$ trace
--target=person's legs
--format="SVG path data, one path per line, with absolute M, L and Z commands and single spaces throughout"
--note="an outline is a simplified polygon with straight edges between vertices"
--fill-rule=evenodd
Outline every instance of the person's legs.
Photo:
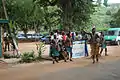
M 107 52 L 107 48 L 105 48 L 105 56 L 108 56 Z
M 93 46 L 94 45 L 90 44 L 90 50 L 91 48 L 90 54 L 92 59 L 93 52 L 93 48 L 92 50 Z
M 99 45 L 96 45 L 96 53 L 95 51 L 96 55 L 96 60 L 98 63 L 99 59 Z
M 52 59 L 54 65 L 55 63 L 55 56 L 52 56 Z
M 10 51 L 10 43 L 8 41 L 8 51 Z
M 93 44 L 91 44 L 91 53 L 92 57 L 91 55 L 93 62 L 94 65 L 95 61 L 95 45 Z
M 88 53 L 87 44 L 85 40 L 85 56 L 89 56 Z
M 59 62 L 58 61 L 59 57 L 57 56 L 55 56 L 55 60 L 58 64 Z
M 67 62 L 67 52 L 66 51 L 62 51 L 62 54 L 64 58 L 64 61 Z
M 7 43 L 5 41 L 5 47 L 4 52 L 8 51 L 6 50 L 7 48 Z
M 72 61 L 72 47 L 70 47 L 70 61 Z
M 103 48 L 101 46 L 100 55 L 100 57 L 103 51 Z

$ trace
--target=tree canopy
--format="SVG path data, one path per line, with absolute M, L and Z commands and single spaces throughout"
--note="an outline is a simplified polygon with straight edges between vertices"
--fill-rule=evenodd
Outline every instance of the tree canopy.
M 36 30 L 34 31 L 38 32 L 42 30 L 50 31 L 54 29 L 57 29 L 59 25 L 61 25 L 61 29 L 63 29 L 67 31 L 70 30 L 77 30 L 85 27 L 86 24 L 90 21 L 91 17 L 90 15 L 94 13 L 95 9 L 94 8 L 95 5 L 92 2 L 92 0 L 6 0 L 6 7 L 9 20 L 13 21 L 15 23 L 16 29 L 24 31 L 24 33 L 27 33 L 29 29 L 30 30 Z M 3 16 L 2 7 L 0 7 L 0 16 Z M 82 26 L 84 27 L 81 27 Z

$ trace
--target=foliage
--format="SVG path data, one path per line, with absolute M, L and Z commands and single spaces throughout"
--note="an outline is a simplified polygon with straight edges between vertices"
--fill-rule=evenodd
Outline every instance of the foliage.
M 120 10 L 119 8 L 118 12 L 113 15 L 113 18 L 110 23 L 111 25 L 111 27 L 120 27 Z
M 91 14 L 91 19 L 90 23 L 86 24 L 90 27 L 88 27 L 91 31 L 92 26 L 95 25 L 98 31 L 99 30 L 103 30 L 107 28 L 109 28 L 109 22 L 111 19 L 111 15 L 106 15 L 106 13 L 108 10 L 108 8 L 100 6 L 101 7 L 96 7 L 96 11 L 92 16 Z
M 4 56 L 4 59 L 16 58 L 20 58 L 20 56 L 16 55 L 6 54 L 2 55 Z
M 93 13 L 94 9 L 94 5 L 93 5 L 91 0 L 58 0 L 60 1 L 56 0 L 34 0 L 35 3 L 42 7 L 47 7 L 51 6 L 52 7 L 57 6 L 58 8 L 57 12 L 59 12 L 59 16 L 61 17 L 59 17 L 61 22 L 60 22 L 62 25 L 64 30 L 67 30 L 72 29 L 77 26 L 83 25 L 87 22 L 88 22 L 90 18 L 90 14 Z
M 22 54 L 24 55 L 21 55 L 21 61 L 19 62 L 23 62 L 28 63 L 35 61 L 43 59 L 42 58 L 42 56 L 41 56 L 44 52 L 45 51 L 45 47 L 44 43 L 40 42 L 42 43 L 36 44 L 38 52 L 38 56 L 35 56 L 34 51 L 30 52 L 26 52 Z
M 45 49 L 45 44 L 41 42 L 38 44 L 36 44 L 38 52 L 38 59 L 41 59 L 43 57 L 41 55 L 44 53 Z
M 111 15 L 112 14 L 110 10 L 109 9 L 106 13 L 106 15 Z
M 35 61 L 36 57 L 35 59 L 34 51 L 30 52 L 26 52 L 22 54 L 24 55 L 21 56 L 21 62 L 29 63 L 33 61 Z

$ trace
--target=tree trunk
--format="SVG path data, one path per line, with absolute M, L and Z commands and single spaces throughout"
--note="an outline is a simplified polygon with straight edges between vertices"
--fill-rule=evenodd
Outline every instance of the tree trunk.
M 7 0 L 2 0 L 3 8 L 5 16 L 5 17 L 8 21 L 8 14 L 7 16 L 6 6 L 5 8 L 6 4 L 5 5 L 6 1 Z
M 66 31 L 70 31 L 72 28 L 71 29 L 72 23 L 72 7 L 71 0 L 68 0 L 64 1 L 66 0 L 61 0 L 60 5 L 63 12 L 62 21 L 63 25 L 63 29 Z

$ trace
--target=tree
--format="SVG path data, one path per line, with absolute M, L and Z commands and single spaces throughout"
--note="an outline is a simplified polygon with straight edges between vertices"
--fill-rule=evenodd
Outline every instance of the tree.
M 106 15 L 111 15 L 112 14 L 110 10 L 109 9 L 106 13 Z
M 41 7 L 56 6 L 58 7 L 59 10 L 60 7 L 60 10 L 57 11 L 61 12 L 59 13 L 60 15 L 61 23 L 63 27 L 63 29 L 67 31 L 73 29 L 76 25 L 78 26 L 86 24 L 86 22 L 88 22 L 90 18 L 90 14 L 94 12 L 94 5 L 92 4 L 92 0 L 34 0 L 35 3 L 40 5 Z
M 113 18 L 110 23 L 111 25 L 111 27 L 120 27 L 120 8 L 117 13 L 116 13 L 112 16 Z
M 95 25 L 98 31 L 99 30 L 103 30 L 109 28 L 109 23 L 111 19 L 111 15 L 106 15 L 106 13 L 108 10 L 108 8 L 102 6 L 98 6 L 97 8 L 96 6 L 96 13 L 95 11 L 93 15 L 91 15 L 91 22 L 90 20 L 89 24 L 86 25 L 90 26 L 87 28 L 91 29 L 93 25 Z
M 102 0 L 97 0 L 97 2 L 96 3 L 100 6 L 102 2 Z

